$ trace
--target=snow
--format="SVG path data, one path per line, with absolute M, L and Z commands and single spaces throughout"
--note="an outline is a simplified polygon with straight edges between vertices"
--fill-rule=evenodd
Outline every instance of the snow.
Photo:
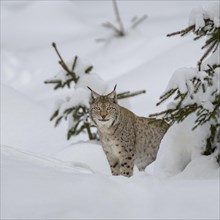
M 220 56 L 219 53 L 218 53 L 220 49 L 220 48 L 219 44 L 218 46 L 214 52 L 212 56 L 208 57 L 207 60 L 206 59 L 202 66 L 202 69 L 207 69 L 207 64 L 211 65 L 215 64 L 220 65 L 220 58 L 219 60 Z
M 204 17 L 203 13 L 203 9 L 202 7 L 198 7 L 198 8 L 193 9 L 190 16 L 189 21 L 189 26 L 194 25 L 195 25 L 195 31 L 196 31 L 200 28 L 204 27 L 205 25 Z
M 95 172 L 93 173 L 85 167 L 77 167 L 76 164 L 63 167 L 62 161 L 51 161 L 51 158 L 39 158 L 23 152 L 15 151 L 13 149 L 2 147 L 2 195 L 2 217 L 10 219 L 86 219 L 90 218 L 97 219 L 115 218 L 120 219 L 138 219 L 142 218 L 157 219 L 193 219 L 216 219 L 218 211 L 219 200 L 216 192 L 219 188 L 218 181 L 212 177 L 206 178 L 201 180 L 197 178 L 192 180 L 188 177 L 173 179 L 155 179 L 146 174 L 139 174 L 131 178 L 121 177 L 113 177 Z M 218 169 L 210 163 L 210 166 L 205 166 L 203 172 L 209 170 Z M 97 160 L 90 161 L 92 163 L 97 163 L 102 162 L 97 156 Z M 86 145 L 91 148 L 95 147 L 92 143 Z M 79 143 L 78 147 L 81 147 Z
M 61 149 L 62 145 L 66 145 L 67 141 L 65 139 L 65 131 L 61 127 L 56 130 L 55 131 L 53 125 L 49 122 L 50 112 L 48 109 L 41 105 L 37 102 L 21 94 L 17 91 L 12 88 L 5 85 L 1 83 L 1 129 L 1 144 L 10 146 L 14 146 L 31 151 L 40 153 L 49 154 L 55 150 Z
M 206 5 L 205 12 L 206 10 L 206 16 L 209 18 L 213 20 L 216 27 L 220 27 L 220 8 L 218 3 L 214 3 Z
M 209 133 L 209 127 L 207 124 L 199 127 L 193 131 L 191 122 L 195 120 L 195 115 L 190 115 L 181 123 L 176 123 L 172 126 L 171 126 L 161 143 L 154 169 L 155 169 L 155 175 L 159 177 L 167 177 L 176 175 L 182 172 L 189 163 L 189 162 L 194 160 L 195 158 L 200 157 L 202 150 L 204 150 L 206 138 Z
M 173 89 L 177 89 L 182 93 L 186 93 L 188 91 L 188 87 L 186 83 L 188 83 L 188 81 L 192 79 L 196 76 L 197 72 L 195 68 L 181 68 L 177 70 L 176 70 L 173 75 L 169 82 L 166 91 L 165 89 L 165 93 L 169 91 L 169 90 L 173 88 Z
M 204 1 L 154 1 L 119 1 L 119 7 L 127 27 L 132 17 L 147 14 L 148 18 L 134 30 L 129 30 L 129 35 L 122 39 L 118 38 L 112 39 L 108 44 L 96 43 L 95 39 L 108 35 L 106 30 L 101 27 L 102 22 L 115 20 L 110 1 L 23 1 L 15 2 L 2 0 L 1 5 L 1 126 L 1 219 L 219 219 L 219 166 L 212 156 L 201 156 L 200 152 L 207 134 L 207 126 L 192 131 L 190 126 L 194 116 L 189 117 L 182 124 L 174 124 L 163 139 L 155 162 L 146 168 L 145 172 L 140 172 L 135 168 L 134 176 L 128 178 L 121 176 L 112 176 L 104 153 L 99 143 L 87 141 L 87 136 L 83 134 L 67 142 L 66 137 L 66 125 L 62 124 L 55 129 L 49 119 L 53 110 L 55 101 L 59 100 L 55 107 L 62 106 L 64 98 L 68 96 L 71 104 L 76 101 L 88 104 L 88 86 L 100 93 L 108 93 L 117 83 L 117 91 L 146 89 L 147 93 L 122 103 L 137 114 L 145 116 L 161 110 L 164 106 L 156 107 L 155 105 L 175 70 L 182 66 L 195 66 L 202 53 L 200 49 L 204 42 L 200 41 L 193 42 L 191 36 L 183 38 L 166 38 L 166 34 L 178 30 L 187 26 L 187 18 L 192 8 L 203 6 Z M 84 75 L 73 89 L 55 92 L 51 86 L 45 85 L 44 81 L 54 76 L 60 69 L 55 52 L 51 45 L 52 41 L 56 43 L 65 61 L 70 62 L 77 54 L 88 65 L 92 64 L 94 68 L 93 75 Z M 177 73 L 175 83 L 184 90 L 181 77 L 187 77 Z M 210 9 L 209 15 L 217 17 L 218 9 Z M 211 109 L 208 103 L 203 104 Z M 216 74 L 217 80 L 220 74 Z
M 195 25 L 195 31 L 199 30 L 199 28 L 201 28 L 205 26 L 205 19 L 210 19 L 214 21 L 214 25 L 217 27 L 219 27 L 220 25 L 220 11 L 219 2 L 214 2 L 216 3 L 210 3 L 205 5 L 204 7 L 200 6 L 193 9 L 192 10 L 189 17 L 189 26 L 194 25 Z
M 89 87 L 93 89 L 100 94 L 105 94 L 108 87 L 107 82 L 106 82 L 99 76 L 95 73 L 91 73 L 89 74 L 85 74 L 80 78 L 75 87 L 78 88 L 80 87 L 86 89 L 84 90 L 89 91 L 88 88 Z M 89 93 L 90 95 L 90 92 Z
M 71 97 L 68 98 L 70 99 L 60 105 L 59 108 L 59 115 L 58 117 L 63 115 L 66 109 L 68 109 L 77 105 L 81 105 L 80 104 L 88 106 L 89 104 L 89 92 L 82 88 L 79 88 L 75 90 Z
M 187 68 L 185 67 L 177 69 L 173 74 L 168 84 L 166 89 L 163 94 L 165 94 L 171 90 L 177 89 L 181 94 L 187 94 L 181 105 L 183 107 L 187 105 L 196 104 L 211 112 L 215 109 L 213 104 L 215 96 L 213 95 L 214 93 L 219 94 L 219 87 L 220 79 L 219 74 L 220 68 L 215 68 L 213 79 L 210 79 L 210 75 L 205 71 L 205 66 L 209 68 L 208 65 L 218 64 L 219 60 L 219 46 L 216 51 L 204 62 L 203 67 L 204 70 L 199 71 L 195 68 Z M 195 94 L 195 84 L 193 84 L 193 79 L 199 79 L 204 86 L 205 92 L 203 89 L 199 89 Z M 171 101 L 167 106 L 168 109 L 173 109 L 176 107 L 179 100 L 177 98 L 176 101 Z

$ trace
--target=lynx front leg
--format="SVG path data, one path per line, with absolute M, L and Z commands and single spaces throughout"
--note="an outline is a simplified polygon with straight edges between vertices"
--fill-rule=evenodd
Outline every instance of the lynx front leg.
M 115 157 L 115 156 L 108 152 L 106 152 L 106 155 L 108 162 L 109 163 L 112 175 L 117 176 L 115 175 L 120 175 L 120 164 L 119 159 Z
M 124 176 L 129 177 L 133 175 L 134 162 L 134 158 L 131 156 L 126 155 L 128 156 L 124 157 L 123 157 L 121 161 L 120 174 Z
M 120 175 L 120 166 L 119 161 L 115 161 L 117 162 L 110 164 L 111 171 L 112 175 L 117 176 L 115 175 Z

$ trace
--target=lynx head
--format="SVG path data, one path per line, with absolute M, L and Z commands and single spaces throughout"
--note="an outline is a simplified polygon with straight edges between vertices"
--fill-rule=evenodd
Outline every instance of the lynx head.
M 117 103 L 117 95 L 115 90 L 116 88 L 116 86 L 115 86 L 112 92 L 107 95 L 100 95 L 96 92 L 92 90 L 92 89 L 88 87 L 91 91 L 90 102 L 90 116 L 93 122 L 99 127 L 106 127 L 108 128 L 116 124 L 118 121 L 120 110 L 119 106 Z

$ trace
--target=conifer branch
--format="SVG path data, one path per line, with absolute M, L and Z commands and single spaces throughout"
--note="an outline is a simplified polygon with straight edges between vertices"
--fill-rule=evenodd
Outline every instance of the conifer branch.
M 102 24 L 103 27 L 107 28 L 112 30 L 114 34 L 113 36 L 118 37 L 123 37 L 127 34 L 126 33 L 124 26 L 123 21 L 119 12 L 119 7 L 118 9 L 117 1 L 116 0 L 112 0 L 114 13 L 115 13 L 116 21 L 117 22 L 116 25 L 109 21 Z M 134 29 L 140 24 L 147 18 L 147 15 L 143 15 L 143 16 L 139 18 L 136 17 L 130 21 L 132 22 L 130 29 Z M 110 40 L 112 36 L 108 37 L 110 38 L 100 38 L 96 39 L 96 42 L 106 42 L 110 41 Z
M 103 23 L 103 25 L 104 27 L 112 29 L 116 34 L 116 36 L 124 36 L 124 34 L 122 34 L 121 30 L 116 27 L 110 22 L 105 22 L 107 23 Z
M 77 61 L 78 57 L 76 55 L 74 58 L 73 64 L 71 70 L 74 71 Z
M 218 41 L 214 41 L 204 54 L 200 59 L 197 65 L 198 65 L 199 72 L 201 69 L 201 65 L 203 61 L 210 53 L 215 47 L 217 44 L 218 46 Z M 204 48 L 203 46 L 202 50 Z
M 75 66 L 77 61 L 77 55 L 74 59 L 73 65 L 72 67 L 72 71 L 70 70 L 60 54 L 58 50 L 55 42 L 53 42 L 52 45 L 54 48 L 57 54 L 60 59 L 59 63 L 62 67 L 67 73 L 68 74 L 71 76 L 72 76 L 73 81 L 76 83 L 78 81 L 78 77 L 77 77 L 75 72 L 74 71 Z
M 129 91 L 117 94 L 117 99 L 123 99 L 132 97 L 142 94 L 146 93 L 146 91 L 144 90 L 138 90 L 140 91 L 131 92 Z
M 177 35 L 183 36 L 192 31 L 196 36 L 193 40 L 197 40 L 203 37 L 207 37 L 205 44 L 201 49 L 207 49 L 203 55 L 198 62 L 197 65 L 198 68 L 197 73 L 192 79 L 187 79 L 186 84 L 188 91 L 182 94 L 179 88 L 172 88 L 162 96 L 160 98 L 160 102 L 158 102 L 158 105 L 166 100 L 172 96 L 175 101 L 175 107 L 155 114 L 150 115 L 151 117 L 156 116 L 161 116 L 164 120 L 171 121 L 171 123 L 183 121 L 188 116 L 194 112 L 196 116 L 196 120 L 194 122 L 193 130 L 199 126 L 203 125 L 207 123 L 210 127 L 210 133 L 206 141 L 206 147 L 203 153 L 205 155 L 209 155 L 216 151 L 217 147 L 219 151 L 220 143 L 220 101 L 219 86 L 216 80 L 215 76 L 216 72 L 215 69 L 220 67 L 219 63 L 212 64 L 214 63 L 208 64 L 203 69 L 201 72 L 201 66 L 205 59 L 209 56 L 216 56 L 218 55 L 213 53 L 219 50 L 220 36 L 220 27 L 215 24 L 215 21 L 211 19 L 204 19 L 204 26 L 200 27 L 195 31 L 195 25 L 190 26 L 180 31 L 172 33 L 167 35 L 168 37 L 172 36 Z M 208 103 L 208 110 L 205 104 L 204 106 L 203 100 L 200 100 L 201 93 L 205 94 L 207 91 L 210 92 L 211 98 L 205 97 L 204 102 Z M 216 157 L 218 163 L 220 163 L 220 152 L 217 151 L 218 155 Z M 190 87 L 188 87 L 188 82 L 190 83 Z M 175 91 L 177 96 L 174 97 Z M 207 75 L 203 75 L 205 71 Z
M 119 33 L 118 31 L 119 35 L 120 36 L 124 36 L 125 35 L 124 28 L 120 15 L 116 0 L 113 0 L 113 5 L 117 21 L 119 25 Z
M 142 17 L 135 19 L 135 20 L 131 26 L 132 29 L 134 29 L 139 25 L 146 19 L 147 19 L 148 16 L 147 15 L 143 15 Z
M 53 42 L 52 45 L 55 50 L 55 51 L 58 56 L 60 60 L 58 62 L 65 71 L 67 73 L 65 73 L 67 77 L 66 81 L 64 83 L 62 80 L 58 79 L 52 79 L 44 81 L 45 84 L 55 84 L 54 89 L 62 88 L 66 86 L 69 88 L 70 88 L 70 85 L 72 82 L 77 83 L 77 82 L 79 78 L 74 71 L 77 61 L 78 57 L 76 55 L 75 57 L 71 68 L 70 70 L 67 64 L 66 64 L 57 48 L 56 43 Z
M 159 106 L 161 104 L 170 97 L 177 91 L 177 87 L 176 89 L 172 89 L 168 91 L 163 95 L 160 97 L 160 100 L 162 100 L 155 105 Z
M 187 34 L 195 29 L 195 25 L 192 25 L 180 31 L 175 32 L 168 34 L 167 33 L 167 37 L 172 37 L 170 36 L 178 35 L 183 36 Z

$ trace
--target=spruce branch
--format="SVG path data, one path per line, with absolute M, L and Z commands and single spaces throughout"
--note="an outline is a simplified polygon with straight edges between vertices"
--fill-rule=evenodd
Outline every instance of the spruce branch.
M 168 37 L 176 35 L 184 36 L 190 32 L 194 32 L 194 34 L 198 35 L 193 39 L 196 40 L 197 40 L 203 37 L 204 36 L 210 36 L 208 40 L 206 41 L 204 46 L 201 48 L 203 49 L 207 47 L 209 47 L 200 59 L 197 65 L 198 65 L 198 69 L 201 70 L 201 65 L 204 60 L 210 53 L 215 51 L 217 48 L 219 44 L 220 40 L 220 28 L 215 28 L 214 23 L 212 20 L 208 19 L 204 19 L 205 23 L 205 26 L 196 30 L 195 29 L 195 25 L 192 25 L 180 31 L 174 32 L 166 35 Z
M 47 80 L 43 82 L 46 84 L 58 84 L 60 87 L 62 82 L 60 81 L 62 80 L 55 80 L 51 79 L 53 80 Z
M 137 18 L 134 20 L 133 19 L 133 24 L 131 26 L 132 29 L 134 29 L 139 25 L 145 20 L 146 20 L 148 16 L 146 14 L 144 15 L 139 18 L 135 17 Z
M 170 97 L 177 91 L 177 87 L 176 89 L 172 89 L 168 91 L 160 97 L 161 102 L 160 100 L 156 105 L 159 106 L 161 104 Z
M 192 25 L 180 31 L 175 32 L 168 34 L 167 33 L 167 37 L 172 37 L 170 36 L 178 35 L 183 36 L 187 34 L 195 29 L 195 25 Z
M 103 23 L 102 22 L 102 26 L 109 29 L 113 31 L 114 37 L 123 37 L 126 35 L 126 31 L 125 30 L 123 21 L 120 14 L 118 5 L 116 0 L 112 0 L 114 13 L 116 18 L 116 24 L 113 23 L 108 21 Z M 132 23 L 130 27 L 132 29 L 134 29 L 144 21 L 147 17 L 147 15 L 144 15 L 139 18 L 138 17 L 134 17 L 131 21 Z M 112 36 L 108 37 L 110 38 L 100 38 L 96 39 L 96 42 L 109 42 Z
M 73 64 L 71 69 L 72 71 L 73 72 L 75 68 L 77 61 L 78 57 L 76 55 L 74 58 Z
M 60 61 L 58 61 L 59 63 L 67 73 L 67 75 L 69 74 L 72 78 L 75 83 L 78 81 L 78 77 L 77 77 L 75 72 L 74 71 L 75 66 L 77 61 L 77 55 L 74 59 L 73 66 L 72 65 L 72 70 L 69 69 L 67 65 L 64 61 L 58 50 L 55 42 L 53 42 L 52 45 L 54 48 L 57 54 L 60 59 Z
M 65 74 L 67 79 L 63 82 L 62 80 L 58 79 L 52 79 L 44 81 L 45 84 L 55 84 L 54 88 L 55 90 L 60 88 L 64 88 L 66 85 L 69 89 L 72 82 L 77 83 L 79 78 L 74 71 L 77 61 L 78 57 L 76 56 L 75 56 L 71 70 L 68 66 L 63 59 L 56 45 L 53 41 L 52 46 L 55 50 L 55 51 L 59 58 L 59 60 L 58 62 L 65 71 L 66 72 Z
M 59 109 L 55 111 L 51 117 L 50 120 L 51 121 L 58 116 L 59 112 Z
M 63 116 L 61 116 L 57 118 L 55 122 L 55 125 L 53 126 L 57 127 L 60 123 L 63 118 Z
M 84 123 L 85 128 L 87 132 L 89 140 L 95 140 L 96 138 L 96 134 L 94 134 L 91 132 L 91 128 L 90 123 Z
M 105 27 L 111 29 L 116 33 L 116 36 L 124 36 L 124 32 L 123 35 L 120 29 L 119 29 L 110 22 L 107 22 L 102 24 L 104 28 Z
M 217 56 L 217 53 L 214 54 L 214 52 L 219 52 L 220 32 L 220 28 L 215 25 L 213 20 L 209 19 L 204 19 L 204 26 L 197 29 L 195 29 L 195 25 L 192 25 L 180 31 L 174 32 L 167 35 L 168 37 L 176 35 L 184 36 L 192 31 L 196 35 L 193 40 L 197 40 L 203 37 L 207 37 L 204 46 L 200 49 L 206 49 L 203 55 L 199 60 L 197 64 L 197 75 L 190 79 L 186 79 L 185 83 L 187 87 L 187 91 L 183 94 L 180 89 L 175 87 L 170 89 L 160 97 L 160 101 L 156 104 L 159 105 L 163 102 L 172 97 L 175 102 L 175 106 L 171 106 L 171 109 L 168 109 L 155 114 L 151 114 L 150 117 L 162 117 L 162 119 L 172 124 L 176 122 L 180 122 L 185 120 L 190 114 L 195 113 L 196 117 L 192 129 L 194 130 L 200 126 L 206 124 L 210 126 L 210 133 L 206 141 L 206 147 L 203 155 L 209 155 L 215 152 L 216 148 L 219 148 L 218 154 L 216 158 L 219 164 L 220 162 L 220 120 L 219 122 L 220 114 L 220 100 L 219 87 L 218 82 L 216 82 L 216 73 L 215 69 L 220 67 L 218 63 L 212 64 L 207 63 L 207 66 L 204 66 L 203 71 L 201 71 L 201 67 L 204 60 L 207 60 L 208 56 Z M 204 97 L 204 101 L 199 97 L 207 93 Z
M 140 91 L 130 92 L 131 91 L 124 92 L 117 94 L 117 99 L 123 99 L 132 97 L 142 94 L 146 93 L 146 91 L 144 90 L 138 90 Z
M 125 36 L 124 26 L 121 18 L 120 15 L 118 7 L 116 0 L 112 0 L 114 12 L 116 17 L 116 20 L 118 24 L 118 27 L 114 25 L 110 22 L 107 22 L 103 23 L 103 27 L 105 27 L 113 30 L 114 33 L 115 31 L 116 36 L 120 36 L 121 37 Z
M 215 47 L 217 44 L 218 46 L 218 41 L 214 41 L 209 47 L 202 57 L 200 59 L 197 65 L 198 65 L 199 72 L 201 69 L 201 65 L 204 60 L 210 53 Z
M 118 24 L 119 24 L 119 33 L 118 31 L 119 35 L 120 36 L 124 36 L 125 34 L 123 23 L 121 19 L 119 11 L 116 0 L 113 0 L 113 4 L 114 10 Z
M 55 42 L 52 42 L 52 46 L 53 46 L 57 54 L 60 59 L 60 61 L 59 62 L 63 64 L 65 66 L 66 65 L 64 61 L 63 60 L 63 59 L 58 50 Z
M 88 74 L 93 70 L 93 66 L 89 66 L 85 71 L 86 74 Z

